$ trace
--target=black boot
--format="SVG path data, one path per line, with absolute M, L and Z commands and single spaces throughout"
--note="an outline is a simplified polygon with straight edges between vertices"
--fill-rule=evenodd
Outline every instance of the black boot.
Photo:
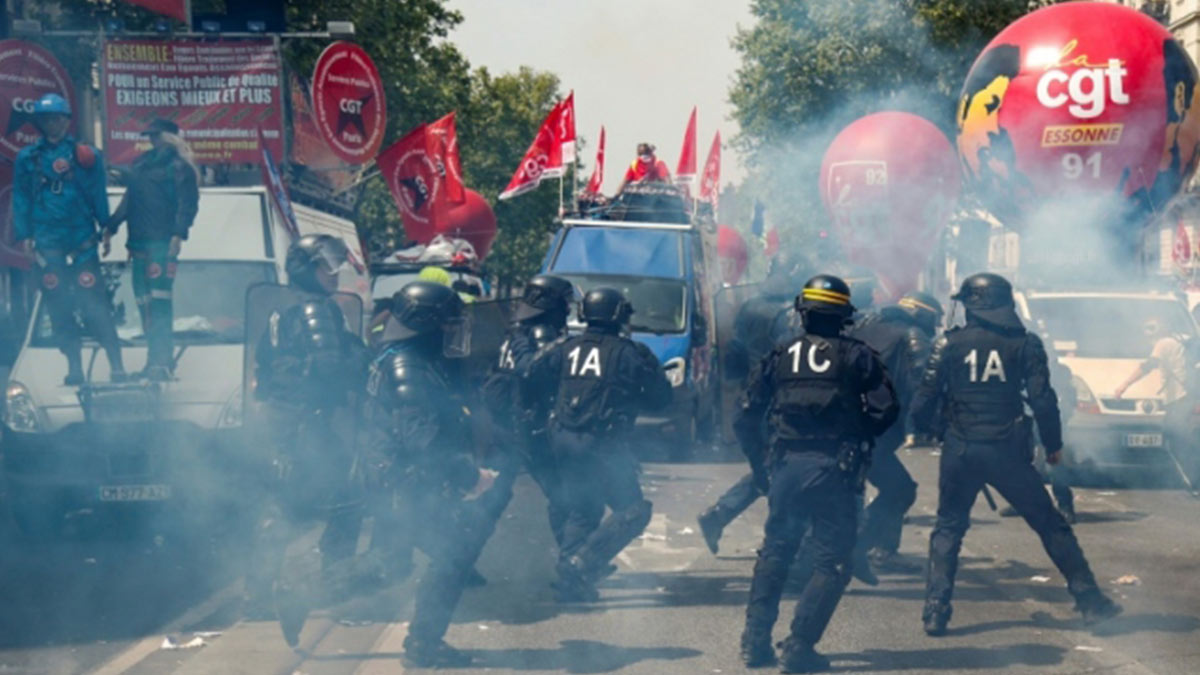
M 781 644 L 781 673 L 804 673 L 821 672 L 829 670 L 831 666 L 829 659 L 815 651 L 812 646 L 794 637 L 790 637 Z
M 286 642 L 292 648 L 298 647 L 300 634 L 305 624 L 310 610 L 310 606 L 307 594 L 296 588 L 289 585 L 277 582 L 274 591 L 274 598 L 276 614 Z
M 83 371 L 81 354 L 77 352 L 66 354 L 68 366 L 68 372 L 64 379 L 64 385 L 69 386 L 78 386 L 83 384 L 85 380 Z
M 926 603 L 922 616 L 924 625 L 924 630 L 927 635 L 936 637 L 945 635 L 947 631 L 947 627 L 953 610 L 950 606 L 946 606 L 935 603 Z
M 472 660 L 470 656 L 450 646 L 442 640 L 423 640 L 410 635 L 404 639 L 404 658 L 413 665 L 424 668 L 453 668 L 469 666 Z
M 856 547 L 852 563 L 852 576 L 865 584 L 869 586 L 878 586 L 879 580 L 873 570 L 865 549 Z
M 749 668 L 759 668 L 772 666 L 777 663 L 776 653 L 771 643 L 771 637 L 769 632 L 754 630 L 747 627 L 743 633 L 741 639 L 740 655 L 745 666 Z
M 559 602 L 596 602 L 599 598 L 599 593 L 588 576 L 586 564 L 576 555 L 558 564 L 557 569 L 558 579 L 555 586 Z
M 1103 594 L 1100 590 L 1097 589 L 1089 593 L 1082 595 L 1077 599 L 1076 608 L 1082 614 L 1085 625 L 1092 625 L 1117 616 L 1123 611 L 1122 607 Z
M 707 510 L 698 516 L 698 523 L 707 546 L 712 554 L 717 555 L 719 548 L 719 544 L 723 531 L 719 516 L 716 507 L 712 507 Z

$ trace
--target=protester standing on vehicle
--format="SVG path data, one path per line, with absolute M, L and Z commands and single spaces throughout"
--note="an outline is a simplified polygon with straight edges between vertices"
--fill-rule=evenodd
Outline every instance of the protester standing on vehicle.
M 293 644 L 312 598 L 302 597 L 303 589 L 289 588 L 279 580 L 286 548 L 304 522 L 323 519 L 326 524 L 320 543 L 322 573 L 327 574 L 337 563 L 353 556 L 362 515 L 361 497 L 350 476 L 355 457 L 350 431 L 365 379 L 367 355 L 362 340 L 348 329 L 345 315 L 331 296 L 337 289 L 337 273 L 348 260 L 348 250 L 343 240 L 324 234 L 303 236 L 289 247 L 286 260 L 291 305 L 272 309 L 266 328 L 256 347 L 254 371 L 256 386 L 254 394 L 264 405 L 272 462 L 264 510 L 258 521 L 256 541 L 246 585 L 248 614 L 261 614 L 271 607 L 272 591 L 288 642 Z
M 1160 371 L 1162 383 L 1160 392 L 1166 411 L 1163 428 L 1168 447 L 1187 474 L 1194 492 L 1200 478 L 1200 458 L 1198 458 L 1191 416 L 1195 401 L 1200 392 L 1189 391 L 1188 386 L 1198 379 L 1193 371 L 1199 364 L 1189 362 L 1187 339 L 1182 336 L 1170 333 L 1162 322 L 1156 318 L 1144 322 L 1142 329 L 1144 336 L 1153 342 L 1153 348 L 1149 358 L 1142 362 L 1114 392 L 1116 398 L 1120 399 L 1132 385 L 1156 370 Z
M 452 289 L 434 282 L 412 281 L 392 297 L 389 319 L 376 339 L 381 346 L 371 364 L 367 384 L 367 426 L 371 435 L 366 464 L 372 467 L 370 480 L 382 486 L 397 504 L 389 519 L 376 514 L 376 527 L 399 533 L 431 558 L 430 567 L 417 587 L 415 613 L 404 641 L 405 658 L 420 667 L 462 667 L 470 664 L 471 658 L 446 644 L 443 639 L 470 573 L 487 539 L 479 531 L 493 528 L 473 501 L 487 494 L 496 479 L 496 473 L 479 467 L 474 460 L 470 424 L 465 402 L 467 391 L 453 360 L 464 355 L 469 342 L 469 324 L 464 323 L 464 303 Z
M 772 324 L 780 313 L 791 309 L 796 290 L 807 279 L 806 266 L 800 259 L 782 252 L 773 259 L 767 277 L 762 286 L 762 294 L 748 300 L 740 307 L 734 322 L 734 333 L 726 360 L 727 370 L 740 381 L 748 375 L 751 368 L 760 363 L 775 346 L 771 333 Z M 710 551 L 715 555 L 719 549 L 719 542 L 725 527 L 763 496 L 752 474 L 747 474 L 722 495 L 715 503 L 698 516 L 700 530 Z
M 12 203 L 15 240 L 34 256 L 42 294 L 47 307 L 55 340 L 68 361 L 68 371 L 63 383 L 70 386 L 83 384 L 81 332 L 74 313 L 80 313 L 88 330 L 106 352 L 113 382 L 127 378 L 111 306 L 99 261 L 97 228 L 109 220 L 105 167 L 101 153 L 92 146 L 77 142 L 69 132 L 72 112 L 66 99 L 56 94 L 47 94 L 34 103 L 34 123 L 43 137 L 36 143 L 21 150 L 15 160 Z
M 814 569 L 799 599 L 789 638 L 782 645 L 783 672 L 813 672 L 830 668 L 829 661 L 814 650 L 830 620 L 850 578 L 850 561 L 856 538 L 857 500 L 870 459 L 870 443 L 896 420 L 899 406 L 884 366 L 868 346 L 842 333 L 854 311 L 848 285 L 838 277 L 819 274 L 808 281 L 794 303 L 803 323 L 805 333 L 773 349 L 752 375 L 734 428 L 762 488 L 768 491 L 769 509 L 764 538 L 755 567 L 740 652 L 747 667 L 771 665 L 777 657 L 770 641 L 787 575 L 809 524 Z
M 173 369 L 173 288 L 179 252 L 198 211 L 199 192 L 198 187 L 199 175 L 189 147 L 180 135 L 180 128 L 171 120 L 155 119 L 143 134 L 150 139 L 152 148 L 137 158 L 125 175 L 126 193 L 106 227 L 103 240 L 104 253 L 108 253 L 110 239 L 124 220 L 129 222 L 126 247 L 132 261 L 133 289 L 147 342 L 147 361 L 141 376 L 154 380 L 168 380 Z
M 944 635 L 952 612 L 951 602 L 961 542 L 970 524 L 970 512 L 980 490 L 988 483 L 1012 504 L 1041 539 L 1044 547 L 1064 578 L 1086 623 L 1093 623 L 1118 614 L 1122 609 L 1101 592 L 1069 524 L 1054 507 L 1033 464 L 1032 421 L 1023 413 L 1027 404 L 1032 410 L 1049 464 L 1057 464 L 1063 444 L 1058 399 L 1050 384 L 1046 353 L 1039 337 L 1026 331 L 1015 311 L 1012 288 L 1008 281 L 996 274 L 984 273 L 969 276 L 953 299 L 964 303 L 967 326 L 948 331 L 936 341 L 912 406 L 913 429 L 918 433 L 942 438 L 937 519 L 930 541 L 926 601 L 923 613 L 924 630 L 931 636 Z M 940 416 L 943 428 L 934 428 Z
M 669 183 L 671 179 L 669 170 L 665 162 L 657 158 L 655 154 L 655 146 L 649 143 L 639 143 L 637 147 L 637 157 L 627 170 L 620 186 L 617 191 L 618 196 L 630 183 L 643 183 L 658 182 Z
M 497 359 L 490 370 L 482 391 L 492 416 L 500 450 L 507 468 L 498 482 L 509 485 L 508 496 L 517 469 L 523 465 L 547 498 L 550 527 L 557 544 L 561 546 L 566 511 L 562 501 L 556 464 L 551 455 L 547 431 L 549 410 L 546 404 L 551 397 L 547 392 L 521 400 L 521 384 L 536 354 L 565 335 L 567 320 L 576 290 L 568 280 L 545 274 L 533 277 L 526 285 L 514 316 L 515 321 L 506 334 Z M 495 515 L 498 520 L 506 504 L 506 500 Z
M 618 290 L 599 287 L 588 292 L 582 300 L 581 316 L 588 324 L 583 334 L 558 341 L 534 358 L 523 392 L 524 405 L 532 405 L 550 391 L 552 453 L 560 471 L 561 491 L 567 512 L 560 543 L 557 592 L 561 601 L 589 601 L 599 598 L 594 583 L 611 572 L 610 561 L 645 529 L 651 518 L 651 503 L 644 498 L 638 479 L 639 464 L 627 441 L 638 414 L 663 408 L 671 401 L 672 388 L 655 355 L 644 345 L 622 335 L 634 310 Z M 603 518 L 606 505 L 613 511 L 607 518 Z
M 864 317 L 850 333 L 876 351 L 890 374 L 900 402 L 900 421 L 878 439 L 867 480 L 878 489 L 878 494 L 865 509 L 857 548 L 878 571 L 915 571 L 897 559 L 904 517 L 916 499 L 917 485 L 897 455 L 897 448 L 916 443 L 907 424 L 908 413 L 944 312 L 936 298 L 924 292 L 912 291 L 903 295 L 896 305 L 886 307 Z

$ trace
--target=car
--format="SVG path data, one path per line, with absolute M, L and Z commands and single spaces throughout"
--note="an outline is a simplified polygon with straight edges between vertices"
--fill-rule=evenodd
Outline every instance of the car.
M 1077 473 L 1099 474 L 1115 479 L 1134 473 L 1174 473 L 1174 467 L 1165 445 L 1163 383 L 1160 370 L 1155 370 L 1129 388 L 1119 399 L 1114 392 L 1150 355 L 1156 339 L 1142 330 L 1153 319 L 1169 333 L 1185 340 L 1196 338 L 1197 330 L 1185 301 L 1175 292 L 1152 290 L 1052 290 L 1023 290 L 1015 296 L 1019 311 L 1030 327 L 1047 337 L 1047 353 L 1070 369 L 1078 403 L 1065 428 L 1068 468 Z

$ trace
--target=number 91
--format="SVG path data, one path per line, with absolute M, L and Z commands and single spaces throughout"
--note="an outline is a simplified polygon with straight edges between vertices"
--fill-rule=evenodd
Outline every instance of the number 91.
M 1095 152 L 1085 159 L 1078 153 L 1067 153 L 1063 155 L 1061 160 L 1064 177 L 1070 180 L 1076 180 L 1083 176 L 1085 169 L 1090 169 L 1091 178 L 1097 179 L 1101 177 L 1102 159 L 1102 152 Z

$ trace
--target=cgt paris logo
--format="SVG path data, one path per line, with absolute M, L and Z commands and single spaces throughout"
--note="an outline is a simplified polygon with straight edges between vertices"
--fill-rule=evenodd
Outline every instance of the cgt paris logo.
M 397 163 L 392 178 L 393 183 L 399 186 L 400 206 L 404 216 L 420 223 L 430 223 L 432 215 L 429 206 L 434 202 L 442 189 L 444 173 L 439 170 L 439 166 L 423 149 L 414 149 L 405 153 Z

